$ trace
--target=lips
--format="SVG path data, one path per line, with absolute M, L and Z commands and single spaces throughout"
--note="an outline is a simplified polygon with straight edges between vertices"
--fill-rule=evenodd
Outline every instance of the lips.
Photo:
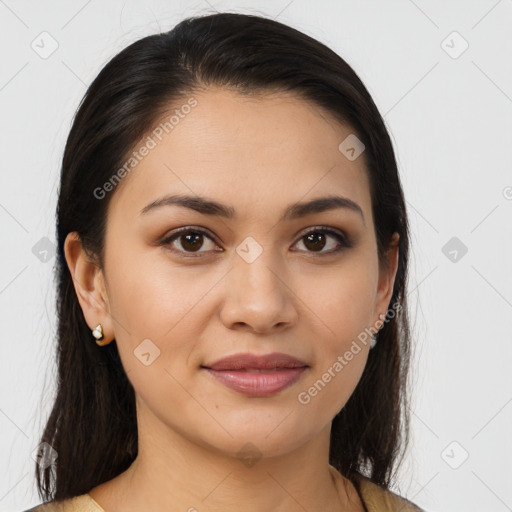
M 273 353 L 259 356 L 254 354 L 235 354 L 217 361 L 211 364 L 203 365 L 207 368 L 220 371 L 227 370 L 273 370 L 280 369 L 308 367 L 306 363 L 292 356 L 282 353 Z
M 264 397 L 276 394 L 295 383 L 307 369 L 309 365 L 294 357 L 280 353 L 275 353 L 261 356 L 251 354 L 236 354 L 202 367 L 220 383 L 233 390 L 251 397 Z

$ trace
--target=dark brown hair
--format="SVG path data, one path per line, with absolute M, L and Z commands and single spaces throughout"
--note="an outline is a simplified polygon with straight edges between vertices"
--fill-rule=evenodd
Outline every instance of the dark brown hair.
M 57 231 L 58 249 L 56 265 L 58 326 L 57 356 L 58 378 L 56 398 L 41 439 L 59 453 L 55 463 L 45 468 L 35 465 L 39 495 L 46 501 L 77 496 L 118 475 L 129 467 L 137 455 L 137 428 L 134 390 L 123 369 L 115 342 L 101 348 L 95 343 L 78 301 L 64 254 L 64 242 L 69 232 L 78 231 L 85 249 L 102 268 L 107 207 L 113 192 L 100 201 L 93 192 L 108 181 L 141 139 L 150 131 L 172 103 L 208 86 L 221 86 L 247 94 L 274 91 L 291 92 L 318 105 L 350 127 L 364 144 L 379 258 L 381 263 L 394 231 L 399 234 L 399 261 L 391 302 L 400 306 L 396 315 L 384 324 L 378 335 L 378 344 L 371 351 L 361 379 L 347 403 L 332 422 L 329 462 L 349 479 L 360 473 L 386 488 L 390 486 L 407 445 L 409 424 L 407 386 L 410 335 L 405 291 L 408 263 L 409 241 L 406 207 L 391 141 L 383 120 L 369 93 L 352 68 L 337 54 L 316 40 L 286 25 L 260 16 L 221 13 L 185 19 L 169 32 L 148 36 L 130 45 L 109 61 L 89 87 L 75 115 L 63 156 L 57 211 Z

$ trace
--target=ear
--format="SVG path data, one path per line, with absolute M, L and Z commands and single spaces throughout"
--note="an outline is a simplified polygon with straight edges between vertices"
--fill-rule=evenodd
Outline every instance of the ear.
M 385 255 L 385 260 L 379 266 L 379 276 L 376 303 L 372 326 L 375 326 L 377 329 L 384 323 L 386 315 L 393 292 L 395 278 L 398 266 L 399 246 L 398 248 L 399 235 L 396 231 L 392 237 L 389 247 Z
M 86 321 L 91 331 L 99 324 L 103 326 L 104 341 L 110 341 L 114 339 L 113 323 L 111 318 L 107 292 L 103 273 L 97 264 L 88 257 L 83 247 L 79 236 L 77 232 L 72 232 L 67 235 L 64 245 L 64 251 L 67 264 L 70 271 L 76 293 Z M 91 333 L 91 339 L 94 339 Z

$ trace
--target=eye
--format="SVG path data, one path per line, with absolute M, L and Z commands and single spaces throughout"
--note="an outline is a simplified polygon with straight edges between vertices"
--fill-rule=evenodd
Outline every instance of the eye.
M 320 226 L 308 231 L 302 235 L 295 245 L 302 243 L 306 248 L 306 252 L 318 253 L 323 256 L 337 253 L 345 248 L 349 248 L 353 246 L 351 240 L 345 235 L 326 227 Z M 199 228 L 185 227 L 176 231 L 161 241 L 159 245 L 169 246 L 170 250 L 186 257 L 199 257 L 201 253 L 208 252 L 208 250 L 200 251 L 204 246 L 204 240 L 206 239 L 216 246 L 215 240 L 205 231 Z M 334 239 L 336 243 L 328 243 L 329 238 Z M 330 245 L 330 250 L 324 251 L 323 249 Z M 222 252 L 222 249 L 218 250 L 212 249 L 216 252 Z
M 301 243 L 308 249 L 307 252 L 321 253 L 322 256 L 337 253 L 346 248 L 352 247 L 352 244 L 346 236 L 329 228 L 320 226 L 303 234 L 297 243 Z M 330 238 L 336 240 L 337 244 L 331 242 L 331 250 L 323 251 L 324 248 L 329 245 L 326 241 Z
M 200 229 L 186 227 L 174 232 L 171 236 L 170 236 L 161 241 L 161 245 L 174 245 L 174 242 L 178 242 L 175 244 L 181 246 L 181 249 L 176 249 L 175 246 L 170 248 L 173 252 L 177 252 L 183 254 L 189 252 L 195 253 L 200 252 L 209 252 L 207 251 L 198 251 L 204 246 L 204 238 L 206 238 L 215 245 L 213 238 L 206 232 Z M 186 257 L 197 257 L 194 253 Z

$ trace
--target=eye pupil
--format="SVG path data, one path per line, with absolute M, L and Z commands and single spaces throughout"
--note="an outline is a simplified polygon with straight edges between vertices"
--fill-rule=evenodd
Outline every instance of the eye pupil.
M 316 233 L 311 233 L 305 237 L 306 239 L 305 246 L 309 249 L 318 250 L 322 250 L 325 246 L 325 235 L 321 233 L 318 233 L 314 232 Z M 321 241 L 320 246 L 320 247 L 317 245 L 319 240 Z M 313 242 L 311 248 L 309 244 L 309 242 Z
M 182 245 L 184 249 L 189 249 L 193 251 L 195 251 L 201 248 L 202 244 L 202 240 L 198 244 L 198 239 L 202 237 L 202 234 L 198 233 L 188 233 L 190 234 L 182 235 L 182 239 L 185 239 L 186 241 L 184 244 L 182 241 Z M 189 248 L 186 244 L 190 244 Z

